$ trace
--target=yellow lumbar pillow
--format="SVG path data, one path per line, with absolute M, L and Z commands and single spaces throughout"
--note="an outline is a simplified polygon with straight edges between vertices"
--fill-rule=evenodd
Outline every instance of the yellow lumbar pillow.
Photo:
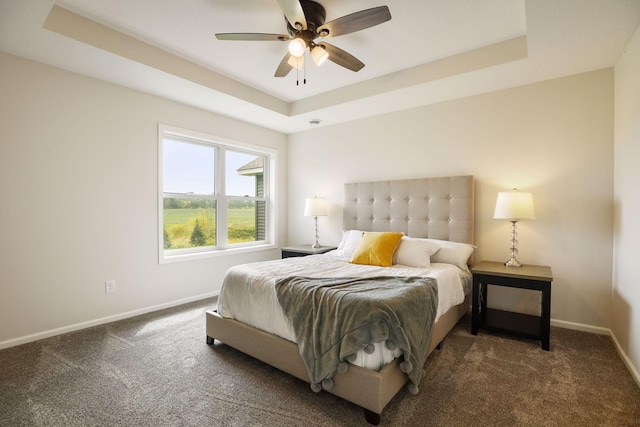
M 351 263 L 357 264 L 389 267 L 392 265 L 393 255 L 404 233 L 390 232 L 365 232 L 352 258 Z

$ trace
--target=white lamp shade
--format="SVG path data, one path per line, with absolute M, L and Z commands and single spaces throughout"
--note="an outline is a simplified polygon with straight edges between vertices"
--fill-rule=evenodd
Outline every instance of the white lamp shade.
M 290 55 L 288 60 L 287 63 L 294 68 L 299 69 L 299 70 L 303 68 L 304 60 L 304 56 L 300 56 L 298 57 L 291 55 Z
M 307 198 L 305 204 L 304 216 L 326 216 L 328 215 L 327 211 L 327 207 L 326 200 L 322 198 Z
M 518 220 L 525 219 L 535 219 L 535 215 L 533 202 L 532 193 L 512 191 L 510 192 L 499 192 L 498 195 L 493 218 L 498 219 Z
M 288 49 L 291 55 L 298 57 L 303 55 L 306 49 L 306 44 L 304 40 L 300 38 L 294 38 L 289 44 Z
M 327 60 L 329 55 L 328 54 L 324 48 L 320 46 L 315 46 L 311 52 L 311 55 L 313 59 L 317 66 L 321 65 Z

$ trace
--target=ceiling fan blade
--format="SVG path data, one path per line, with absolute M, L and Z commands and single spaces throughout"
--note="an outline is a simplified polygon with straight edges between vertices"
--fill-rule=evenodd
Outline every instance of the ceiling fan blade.
M 317 34 L 322 37 L 333 37 L 351 33 L 365 29 L 385 22 L 391 19 L 391 15 L 387 6 L 382 6 L 360 11 L 336 19 L 322 25 L 317 28 Z
M 352 71 L 356 72 L 363 68 L 365 64 L 352 55 L 345 51 L 339 48 L 324 42 L 317 44 L 326 50 L 328 54 L 328 59 L 339 65 L 344 67 Z
M 293 67 L 288 63 L 289 59 L 291 56 L 291 54 L 287 53 L 282 60 L 279 65 L 275 72 L 274 77 L 284 77 L 290 72 Z
M 307 30 L 307 23 L 305 15 L 301 4 L 299 0 L 278 0 L 279 5 L 288 21 L 293 28 L 301 30 Z M 301 28 L 296 27 L 297 22 L 301 27 Z
M 250 41 L 285 41 L 290 39 L 291 37 L 287 35 L 281 34 L 252 33 L 219 33 L 215 34 L 216 38 L 220 40 Z

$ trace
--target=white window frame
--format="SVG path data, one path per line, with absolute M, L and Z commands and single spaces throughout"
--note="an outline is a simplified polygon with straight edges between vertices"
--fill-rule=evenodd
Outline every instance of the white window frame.
M 208 258 L 277 248 L 277 216 L 276 189 L 277 151 L 269 148 L 208 134 L 167 125 L 158 124 L 158 250 L 160 264 Z M 164 140 L 167 136 L 216 148 L 215 193 L 212 198 L 217 200 L 216 205 L 216 214 L 217 246 L 171 250 L 164 250 L 163 223 L 163 202 L 165 194 L 163 190 L 163 148 Z M 264 188 L 265 193 L 263 197 L 252 197 L 251 200 L 264 199 L 267 204 L 267 213 L 265 221 L 266 239 L 258 242 L 238 243 L 231 245 L 227 245 L 227 208 L 229 200 L 246 198 L 224 194 L 225 166 L 225 153 L 227 149 L 261 156 L 265 157 Z M 188 195 L 179 194 L 178 197 L 188 197 Z

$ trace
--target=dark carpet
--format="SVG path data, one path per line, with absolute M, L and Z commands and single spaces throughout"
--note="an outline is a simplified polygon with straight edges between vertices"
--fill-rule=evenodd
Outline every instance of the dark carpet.
M 351 426 L 366 425 L 362 409 L 325 392 L 314 394 L 307 384 L 220 343 L 208 347 L 205 340 L 205 310 L 215 306 L 214 298 L 34 342 L 0 351 L 0 426 L 283 426 L 314 425 Z M 397 426 L 640 426 L 640 389 L 623 363 L 609 337 L 552 327 L 550 352 L 542 351 L 538 342 L 482 332 L 477 336 L 471 336 L 467 315 L 445 340 L 442 349 L 434 351 L 426 363 L 427 376 L 422 381 L 419 394 L 414 396 L 403 390 L 393 399 L 382 414 L 381 425 Z

